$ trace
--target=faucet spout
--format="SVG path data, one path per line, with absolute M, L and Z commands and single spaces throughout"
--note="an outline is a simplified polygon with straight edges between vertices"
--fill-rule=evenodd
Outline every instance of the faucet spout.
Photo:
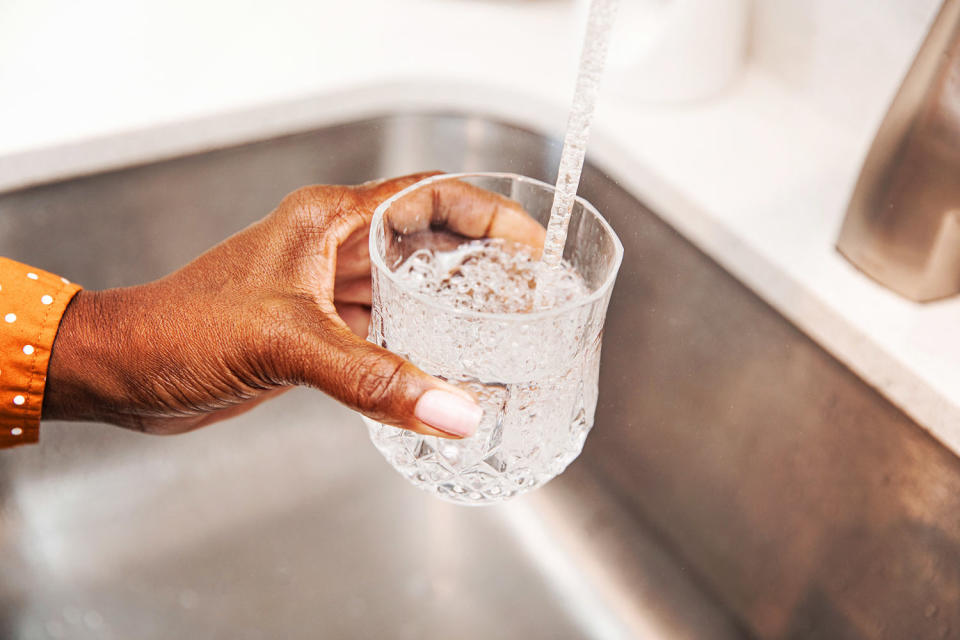
M 930 301 L 960 293 L 960 0 L 946 0 L 932 26 L 879 129 L 859 176 L 837 243 L 838 250 L 862 271 L 899 294 L 916 301 Z

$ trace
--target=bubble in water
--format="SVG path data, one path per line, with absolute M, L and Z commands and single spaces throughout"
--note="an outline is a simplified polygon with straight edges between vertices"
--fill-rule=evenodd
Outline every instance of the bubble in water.
M 592 423 L 596 396 L 600 335 L 606 299 L 586 301 L 589 290 L 581 276 L 566 262 L 558 269 L 547 268 L 535 258 L 530 247 L 502 240 L 487 239 L 467 242 L 453 250 L 418 250 L 409 255 L 389 279 L 375 276 L 374 300 L 383 320 L 372 324 L 370 340 L 405 356 L 428 373 L 447 379 L 473 394 L 485 412 L 475 435 L 457 442 L 424 436 L 369 420 L 372 440 L 387 460 L 414 483 L 458 503 L 483 504 L 503 500 L 536 487 L 556 476 L 578 455 Z M 531 314 L 545 307 L 555 309 L 557 313 Z M 545 292 L 545 305 L 538 304 L 539 292 Z
M 451 251 L 435 251 L 424 249 L 414 252 L 395 272 L 397 276 L 437 299 L 456 308 L 492 313 L 521 313 L 553 308 L 587 294 L 588 290 L 583 280 L 570 265 L 563 263 L 560 269 L 541 269 L 528 246 L 497 239 L 484 239 L 467 243 Z

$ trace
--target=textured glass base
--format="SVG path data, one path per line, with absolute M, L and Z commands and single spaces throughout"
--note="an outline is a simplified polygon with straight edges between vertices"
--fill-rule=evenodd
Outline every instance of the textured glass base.
M 495 444 L 503 438 L 482 428 L 475 436 L 462 440 L 453 440 L 423 435 L 386 425 L 365 418 L 373 443 L 390 464 L 413 484 L 446 500 L 460 504 L 478 506 L 501 502 L 543 485 L 563 471 L 580 453 L 589 428 L 585 422 L 572 427 L 568 433 L 576 432 L 575 441 L 570 441 L 553 455 L 541 456 L 540 445 L 533 443 L 527 448 L 528 458 L 504 454 L 501 446 Z M 530 466 L 543 470 L 536 473 Z

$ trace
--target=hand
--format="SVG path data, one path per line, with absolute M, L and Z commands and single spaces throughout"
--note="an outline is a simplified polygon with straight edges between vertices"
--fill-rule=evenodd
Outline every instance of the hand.
M 184 432 L 236 415 L 296 384 L 314 386 L 375 420 L 431 435 L 457 438 L 473 433 L 483 412 L 466 392 L 430 376 L 398 356 L 365 341 L 370 305 L 370 265 L 367 241 L 371 216 L 378 203 L 431 174 L 421 174 L 356 186 L 310 186 L 289 194 L 271 214 L 215 247 L 175 273 L 154 282 L 130 288 L 79 292 L 65 312 L 51 355 L 43 409 L 44 419 L 97 420 L 150 433 L 165 434 Z M 418 220 L 449 219 L 452 227 L 467 236 L 495 235 L 542 246 L 544 229 L 511 200 L 461 183 L 435 184 Z

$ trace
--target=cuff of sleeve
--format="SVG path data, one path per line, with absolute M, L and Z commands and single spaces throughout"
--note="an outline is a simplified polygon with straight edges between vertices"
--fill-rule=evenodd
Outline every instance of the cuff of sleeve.
M 56 275 L 0 257 L 0 274 L 4 275 L 0 294 L 0 407 L 0 448 L 35 443 L 39 438 L 39 426 L 50 354 L 64 312 L 70 301 L 82 287 Z

